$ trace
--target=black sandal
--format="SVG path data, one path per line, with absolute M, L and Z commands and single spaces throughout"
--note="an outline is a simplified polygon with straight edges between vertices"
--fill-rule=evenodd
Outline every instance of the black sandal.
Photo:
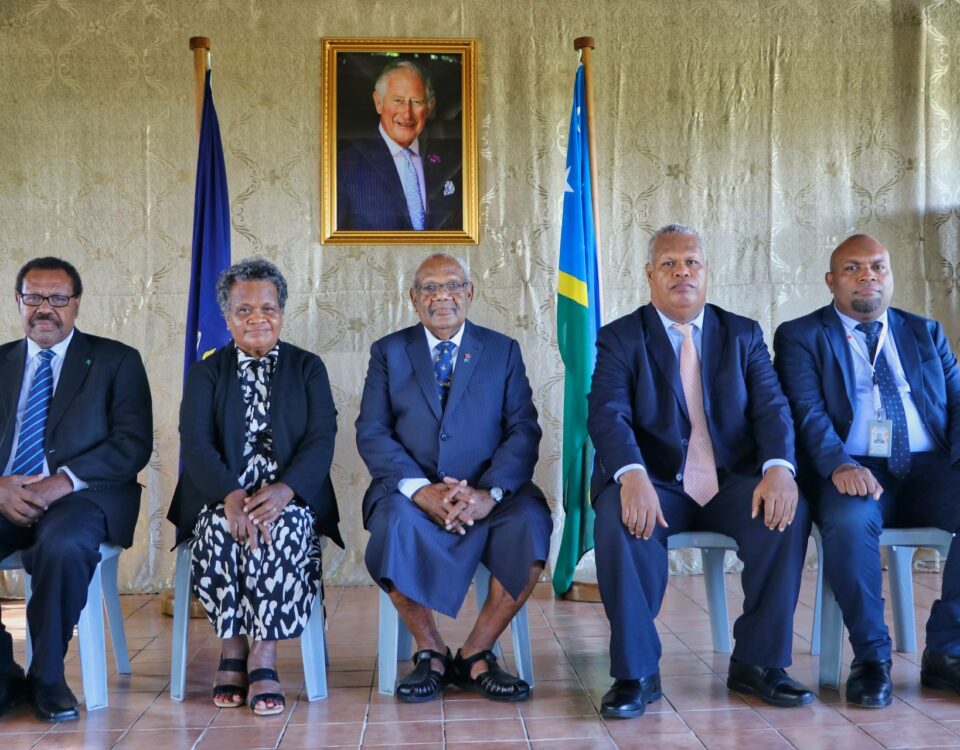
M 408 675 L 397 681 L 395 688 L 395 696 L 398 701 L 417 703 L 433 700 L 447 682 L 451 667 L 451 653 L 448 647 L 446 654 L 427 649 L 416 652 L 412 658 L 415 667 Z M 442 659 L 445 666 L 444 674 L 434 669 L 431 664 L 432 659 Z
M 492 651 L 484 650 L 464 659 L 459 649 L 450 669 L 450 680 L 459 688 L 473 692 L 495 701 L 514 702 L 526 700 L 530 693 L 530 685 L 523 680 L 508 673 L 498 666 L 496 657 Z M 486 661 L 489 670 L 480 673 L 476 678 L 470 678 L 471 666 L 480 661 Z
M 285 696 L 280 693 L 261 693 L 250 697 L 249 704 L 251 709 L 256 716 L 270 716 L 280 714 L 285 710 Z M 248 675 L 249 682 L 252 683 L 262 680 L 268 680 L 279 682 L 279 677 L 277 671 L 271 668 L 260 668 L 252 670 Z M 277 705 L 260 709 L 256 709 L 256 704 L 261 701 L 265 702 L 269 700 L 274 701 Z
M 225 684 L 214 686 L 212 692 L 213 704 L 219 708 L 233 708 L 242 706 L 246 701 L 248 690 L 247 686 Z M 232 672 L 247 673 L 247 659 L 226 658 L 221 654 L 217 672 Z M 218 699 L 228 699 L 235 695 L 240 695 L 240 700 L 236 702 L 218 702 Z

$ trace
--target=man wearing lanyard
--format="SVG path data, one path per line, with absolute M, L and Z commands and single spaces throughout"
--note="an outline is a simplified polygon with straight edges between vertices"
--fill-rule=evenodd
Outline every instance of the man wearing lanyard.
M 792 408 L 797 429 L 800 484 L 813 504 L 823 540 L 825 572 L 840 605 L 855 655 L 846 687 L 846 700 L 860 706 L 880 708 L 892 703 L 891 641 L 884 621 L 879 536 L 884 527 L 939 527 L 952 533 L 960 529 L 960 467 L 960 372 L 940 323 L 889 306 L 894 285 L 888 250 L 871 236 L 853 235 L 833 250 L 826 282 L 834 297 L 833 304 L 780 326 L 774 337 L 775 365 Z M 942 596 L 931 609 L 921 670 L 922 685 L 960 691 L 960 546 L 955 539 L 944 571 Z

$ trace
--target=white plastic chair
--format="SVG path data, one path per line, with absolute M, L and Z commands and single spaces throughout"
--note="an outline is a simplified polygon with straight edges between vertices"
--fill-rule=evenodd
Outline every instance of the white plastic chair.
M 170 694 L 172 700 L 183 702 L 185 695 L 189 618 L 192 593 L 192 554 L 190 542 L 183 542 L 177 549 L 175 580 L 174 621 L 173 625 Z M 318 592 L 310 617 L 300 639 L 306 688 L 309 702 L 326 698 L 328 694 L 326 672 L 327 660 L 322 601 Z
M 388 594 L 380 588 L 379 611 L 378 689 L 383 695 L 393 695 L 397 678 L 397 659 L 407 659 L 412 652 L 412 635 L 398 614 Z M 511 632 L 518 677 L 534 688 L 534 679 L 528 618 L 525 604 L 511 621 Z M 488 569 L 480 564 L 474 576 L 474 590 L 477 608 L 481 610 L 488 596 L 491 575 Z M 493 650 L 496 657 L 501 658 L 501 650 L 498 642 Z
M 103 543 L 100 548 L 101 561 L 96 567 L 88 589 L 86 604 L 81 612 L 77 626 L 84 701 L 88 712 L 108 706 L 108 699 L 106 655 L 106 639 L 103 612 L 105 604 L 109 624 L 117 672 L 123 674 L 131 673 L 117 582 L 118 564 L 121 547 Z M 20 552 L 16 552 L 0 562 L 0 570 L 17 570 L 23 568 Z M 26 635 L 26 668 L 32 662 L 32 645 L 28 627 Z M 28 604 L 32 593 L 31 578 L 24 570 L 25 597 Z

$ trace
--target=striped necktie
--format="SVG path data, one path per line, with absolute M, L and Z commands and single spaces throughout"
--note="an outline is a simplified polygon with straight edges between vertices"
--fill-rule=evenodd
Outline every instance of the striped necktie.
M 36 475 L 43 473 L 45 432 L 51 399 L 53 392 L 53 375 L 51 363 L 54 353 L 50 348 L 39 351 L 39 363 L 31 384 L 21 425 L 12 473 L 24 475 Z

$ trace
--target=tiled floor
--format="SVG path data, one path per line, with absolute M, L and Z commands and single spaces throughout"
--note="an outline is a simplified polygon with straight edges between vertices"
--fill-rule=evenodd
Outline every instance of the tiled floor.
M 821 690 L 813 706 L 781 710 L 727 692 L 724 683 L 728 657 L 712 653 L 702 577 L 672 577 L 660 622 L 664 651 L 661 665 L 665 697 L 638 720 L 601 722 L 596 707 L 608 684 L 607 625 L 600 606 L 553 600 L 546 586 L 529 605 L 537 684 L 531 701 L 518 705 L 493 703 L 449 688 L 443 701 L 407 706 L 377 693 L 375 685 L 377 594 L 374 588 L 329 589 L 330 698 L 309 704 L 303 696 L 299 646 L 296 641 L 282 647 L 279 667 L 288 695 L 288 709 L 281 717 L 256 718 L 246 709 L 218 710 L 210 704 L 209 689 L 219 650 L 206 621 L 192 620 L 187 701 L 173 704 L 168 695 L 171 620 L 160 614 L 156 596 L 128 596 L 123 601 L 134 675 L 110 677 L 110 708 L 82 714 L 79 722 L 50 726 L 37 723 L 25 706 L 0 719 L 0 750 L 102 748 L 169 750 L 195 747 L 203 750 L 344 747 L 589 749 L 594 748 L 741 748 L 843 748 L 960 747 L 960 697 L 919 688 L 917 653 L 894 656 L 895 701 L 891 708 L 875 711 L 848 707 L 836 691 Z M 808 654 L 815 578 L 807 572 L 795 623 L 793 675 L 815 688 L 817 659 Z M 914 577 L 922 650 L 923 618 L 939 589 L 940 576 L 919 573 Z M 3 618 L 22 648 L 23 602 L 4 602 Z M 459 623 L 444 620 L 441 628 L 455 647 L 461 641 L 474 610 L 466 608 Z M 726 576 L 731 613 L 739 610 L 742 596 L 738 575 Z M 70 650 L 67 679 L 77 691 L 81 685 L 76 650 Z

